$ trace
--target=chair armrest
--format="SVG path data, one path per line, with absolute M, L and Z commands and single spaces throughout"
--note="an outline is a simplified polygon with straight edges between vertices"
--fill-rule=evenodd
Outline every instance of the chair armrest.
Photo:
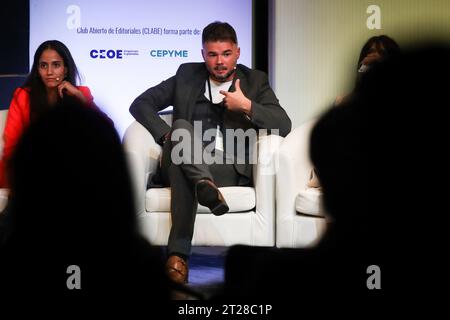
M 274 230 L 275 216 L 275 176 L 278 169 L 278 163 L 277 159 L 278 150 L 284 138 L 276 135 L 262 135 L 258 137 L 257 148 L 258 158 L 256 165 L 253 166 L 254 183 L 256 195 L 256 215 L 259 223 L 267 226 L 270 230 Z
M 296 215 L 295 206 L 295 199 L 299 191 L 306 189 L 313 166 L 310 159 L 309 150 L 309 145 L 310 133 L 316 121 L 314 118 L 291 131 L 285 139 L 280 147 L 278 155 L 278 170 L 276 178 L 277 219 L 277 223 L 292 219 Z
M 9 193 L 9 189 L 5 188 L 0 188 L 0 217 L 8 202 Z
M 3 138 L 3 134 L 6 122 L 8 111 L 9 110 L 0 110 L 0 134 L 1 132 L 0 141 L 0 159 L 2 158 L 3 152 L 4 141 Z
M 141 124 L 134 120 L 126 130 L 122 141 L 125 154 L 127 159 L 135 200 L 135 205 L 138 213 L 145 212 L 145 194 L 147 187 L 147 181 L 150 174 L 157 171 L 156 170 L 159 164 L 159 158 L 162 148 L 157 144 L 152 136 Z

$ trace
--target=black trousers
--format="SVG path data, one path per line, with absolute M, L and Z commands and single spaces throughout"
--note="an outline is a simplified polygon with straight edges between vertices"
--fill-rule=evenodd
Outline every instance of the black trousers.
M 242 179 L 235 169 L 233 164 L 225 164 L 215 163 L 211 164 L 199 163 L 194 162 L 195 158 L 193 152 L 195 144 L 202 146 L 202 142 L 201 137 L 194 135 L 194 129 L 191 123 L 182 119 L 178 119 L 172 125 L 171 138 L 164 142 L 161 163 L 160 174 L 163 185 L 171 187 L 171 212 L 172 224 L 169 237 L 167 250 L 169 255 L 176 253 L 181 254 L 187 257 L 191 255 L 191 246 L 198 203 L 195 194 L 195 183 L 201 179 L 209 179 L 215 182 L 216 185 L 220 187 L 242 185 Z M 181 157 L 183 161 L 179 164 L 172 156 L 172 150 L 184 142 L 182 140 L 178 141 L 171 141 L 175 138 L 173 133 L 178 129 L 183 130 L 190 139 L 189 144 L 184 141 L 185 145 L 190 145 L 190 148 L 184 148 Z M 175 156 L 179 156 L 178 152 Z

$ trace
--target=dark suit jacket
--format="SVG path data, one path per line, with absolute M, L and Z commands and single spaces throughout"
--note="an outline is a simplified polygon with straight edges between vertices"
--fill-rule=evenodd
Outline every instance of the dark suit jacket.
M 209 75 L 204 63 L 187 63 L 181 65 L 174 76 L 147 90 L 134 100 L 130 108 L 130 112 L 138 122 L 142 124 L 152 135 L 157 142 L 171 129 L 159 116 L 157 112 L 173 105 L 173 120 L 182 119 L 192 122 L 192 116 L 196 101 L 205 86 L 205 82 Z M 236 129 L 240 128 L 244 130 L 251 128 L 257 129 L 278 129 L 281 136 L 285 136 L 291 131 L 291 121 L 285 111 L 280 105 L 278 100 L 270 86 L 266 74 L 260 71 L 251 69 L 239 63 L 236 70 L 236 75 L 240 82 L 240 86 L 245 96 L 252 101 L 252 115 L 250 120 L 244 114 L 228 111 L 224 112 L 224 129 Z M 251 177 L 251 166 L 236 164 L 236 168 L 239 173 Z M 234 84 L 229 91 L 235 91 Z

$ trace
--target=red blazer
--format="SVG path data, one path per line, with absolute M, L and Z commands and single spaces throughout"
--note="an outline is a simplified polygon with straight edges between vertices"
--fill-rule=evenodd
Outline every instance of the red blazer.
M 14 93 L 9 109 L 3 134 L 4 144 L 2 157 L 0 160 L 0 187 L 6 188 L 9 186 L 6 174 L 7 164 L 23 132 L 28 126 L 30 122 L 30 101 L 29 88 L 17 88 Z M 93 97 L 88 87 L 82 86 L 76 87 L 80 90 L 87 100 L 87 106 L 97 108 L 93 102 Z

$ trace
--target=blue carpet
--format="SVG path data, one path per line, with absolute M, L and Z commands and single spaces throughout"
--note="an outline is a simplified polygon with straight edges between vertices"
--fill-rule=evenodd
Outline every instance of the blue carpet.
M 194 247 L 189 262 L 190 269 L 189 274 L 189 287 L 199 292 L 208 298 L 220 292 L 224 282 L 224 266 L 225 258 L 228 248 L 224 247 Z

